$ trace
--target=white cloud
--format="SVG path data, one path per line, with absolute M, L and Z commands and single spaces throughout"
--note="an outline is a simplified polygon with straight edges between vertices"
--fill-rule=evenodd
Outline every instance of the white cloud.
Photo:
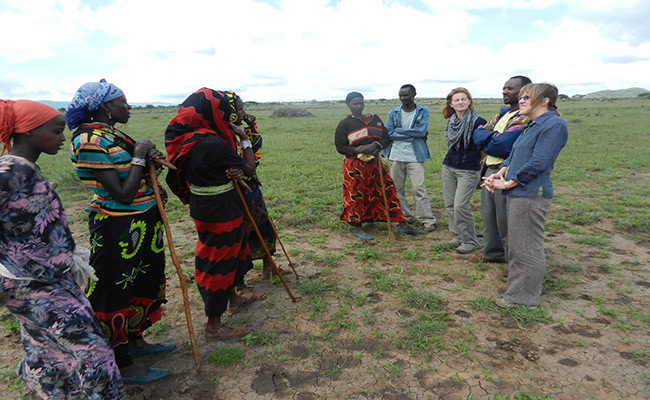
M 340 99 L 350 90 L 362 90 L 368 98 L 394 98 L 401 83 L 415 83 L 421 96 L 442 97 L 455 86 L 464 85 L 477 97 L 498 96 L 504 80 L 510 75 L 524 73 L 533 79 L 565 84 L 577 92 L 633 86 L 650 87 L 647 64 L 650 28 L 646 28 L 650 6 L 636 0 L 622 0 L 616 4 L 602 0 L 466 0 L 462 2 L 421 1 L 422 9 L 380 0 L 340 0 L 333 8 L 328 0 L 282 0 L 274 6 L 256 1 L 162 0 L 116 1 L 92 9 L 79 1 L 29 0 L 6 0 L 0 12 L 0 34 L 21 37 L 0 47 L 0 97 L 47 93 L 51 100 L 67 100 L 81 83 L 103 77 L 123 88 L 132 102 L 181 101 L 200 86 L 238 90 L 245 99 L 254 101 Z M 481 41 L 476 35 L 498 39 Z M 516 20 L 522 14 L 531 19 Z

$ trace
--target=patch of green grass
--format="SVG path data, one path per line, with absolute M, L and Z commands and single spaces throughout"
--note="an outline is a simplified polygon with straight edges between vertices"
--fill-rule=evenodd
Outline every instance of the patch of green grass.
M 583 236 L 574 238 L 574 242 L 580 244 L 592 246 L 597 247 L 601 247 L 608 246 L 611 242 L 610 237 L 603 235 L 599 235 L 595 236 Z
M 6 387 L 10 390 L 17 390 L 20 394 L 18 398 L 26 400 L 36 399 L 36 398 L 31 391 L 25 384 L 23 380 L 17 375 L 14 368 L 5 368 L 0 371 L 0 379 Z
M 349 299 L 357 306 L 361 306 L 367 303 L 370 299 L 363 293 L 359 293 L 357 288 L 343 288 L 339 296 L 344 296 Z
M 542 393 L 538 391 L 530 392 L 525 392 L 517 391 L 512 397 L 510 396 L 495 395 L 495 400 L 556 400 L 556 398 L 552 396 Z
M 407 250 L 409 249 L 402 251 L 401 258 L 408 260 L 417 260 L 422 258 L 422 255 L 420 251 L 414 250 Z
M 20 334 L 20 324 L 18 320 L 12 315 L 8 313 L 0 315 L 1 320 L 0 323 L 5 333 L 11 335 L 16 335 Z
M 441 317 L 445 315 L 445 311 L 440 298 L 438 295 L 430 292 L 422 291 L 417 291 L 412 289 L 406 292 L 403 297 L 403 302 L 408 306 L 414 307 L 421 310 L 424 310 Z
M 235 347 L 224 347 L 216 350 L 210 353 L 208 360 L 210 363 L 218 367 L 232 366 L 237 363 L 243 359 L 245 354 L 243 350 Z
M 374 261 L 382 259 L 385 257 L 383 253 L 378 250 L 374 248 L 361 248 L 355 256 L 358 260 L 367 262 L 369 264 L 373 264 Z
M 444 345 L 442 337 L 446 329 L 446 324 L 443 319 L 436 316 L 428 315 L 422 315 L 415 320 L 409 321 L 406 325 L 407 331 L 409 336 L 405 340 L 410 352 L 415 354 L 420 350 L 433 350 L 442 348 Z
M 312 262 L 317 262 L 321 261 L 321 259 L 318 253 L 314 251 L 308 250 L 303 252 L 303 256 L 309 260 L 314 261 Z
M 650 348 L 646 349 L 644 349 L 631 352 L 632 359 L 635 361 L 646 361 L 650 360 Z
M 269 346 L 278 343 L 278 337 L 277 332 L 272 330 L 267 332 L 251 332 L 242 338 L 246 346 Z
M 298 290 L 301 294 L 305 296 L 314 295 L 318 295 L 334 290 L 334 287 L 328 282 L 317 277 L 309 280 L 301 280 L 299 285 Z
M 393 380 L 397 380 L 403 376 L 403 370 L 396 362 L 394 363 L 387 363 L 383 364 L 383 368 L 387 371 L 389 375 L 389 379 Z
M 326 252 L 323 258 L 323 261 L 327 266 L 332 267 L 338 265 L 342 257 L 340 255 L 329 252 Z
M 162 320 L 157 322 L 147 329 L 147 335 L 150 335 L 154 337 L 160 337 L 164 336 L 168 334 L 171 328 L 171 324 L 166 321 Z
M 376 325 L 376 316 L 372 314 L 368 311 L 368 310 L 364 309 L 361 312 L 361 318 L 363 322 L 369 325 Z
M 454 250 L 457 246 L 453 244 L 444 242 L 440 243 L 435 243 L 431 245 L 431 251 L 434 253 L 440 253 Z
M 469 301 L 469 306 L 475 310 L 484 311 L 490 311 L 496 309 L 496 306 L 493 298 L 479 296 Z
M 545 275 L 543 282 L 543 290 L 550 294 L 561 292 L 569 288 L 582 283 L 578 278 L 568 279 L 562 277 L 556 276 Z
M 469 351 L 475 351 L 477 348 L 473 341 L 465 338 L 458 338 L 457 340 L 449 344 L 449 345 L 454 351 L 464 355 L 465 354 Z
M 327 300 L 322 297 L 317 295 L 318 296 L 313 296 L 313 297 L 309 304 L 310 314 L 312 317 L 318 314 L 322 314 L 328 307 L 329 304 Z
M 371 283 L 371 287 L 374 289 L 388 292 L 393 290 L 398 287 L 399 281 L 396 277 L 381 270 L 374 269 L 365 271 L 369 274 L 372 280 Z
M 536 323 L 540 323 L 549 324 L 553 322 L 553 318 L 548 314 L 546 308 L 531 308 L 524 306 L 512 306 L 505 310 L 512 320 L 516 322 L 519 327 Z
M 578 263 L 549 263 L 549 268 L 561 270 L 565 272 L 580 272 L 583 270 L 582 269 Z
M 595 258 L 608 258 L 611 256 L 608 250 L 603 248 L 600 248 L 591 253 L 590 255 Z

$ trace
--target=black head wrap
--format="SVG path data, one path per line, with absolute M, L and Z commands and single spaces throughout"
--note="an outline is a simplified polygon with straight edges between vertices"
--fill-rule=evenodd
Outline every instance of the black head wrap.
M 359 98 L 364 99 L 363 95 L 361 93 L 354 91 L 352 92 L 351 92 L 346 96 L 345 103 L 348 104 L 355 98 Z

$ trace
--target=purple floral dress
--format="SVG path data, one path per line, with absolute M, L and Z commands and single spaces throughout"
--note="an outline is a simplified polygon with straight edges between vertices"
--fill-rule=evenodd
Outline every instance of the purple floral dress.
M 112 349 L 108 343 L 88 300 L 74 281 L 70 271 L 73 250 L 75 246 L 60 199 L 36 165 L 21 157 L 6 155 L 0 158 L 0 262 L 6 268 L 0 275 L 0 292 L 7 300 L 6 307 L 21 323 L 21 334 L 25 357 L 18 367 L 18 373 L 30 388 L 43 399 L 118 399 L 124 396 L 124 390 Z

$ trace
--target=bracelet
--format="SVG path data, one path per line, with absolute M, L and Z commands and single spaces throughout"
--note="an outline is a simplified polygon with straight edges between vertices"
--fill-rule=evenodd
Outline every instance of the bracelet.
M 146 166 L 146 160 L 142 158 L 134 157 L 133 157 L 131 161 L 131 165 L 139 166 L 144 167 Z
M 252 144 L 250 140 L 248 139 L 244 140 L 242 140 L 241 143 L 242 149 L 244 150 L 252 147 Z

